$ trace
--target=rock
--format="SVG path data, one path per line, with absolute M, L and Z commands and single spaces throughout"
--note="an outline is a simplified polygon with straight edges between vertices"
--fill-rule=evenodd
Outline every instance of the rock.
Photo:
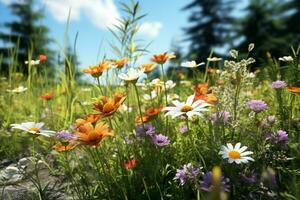
M 21 179 L 22 181 L 23 176 L 18 168 L 14 166 L 9 166 L 4 169 L 0 171 L 0 184 L 13 184 L 19 182 Z

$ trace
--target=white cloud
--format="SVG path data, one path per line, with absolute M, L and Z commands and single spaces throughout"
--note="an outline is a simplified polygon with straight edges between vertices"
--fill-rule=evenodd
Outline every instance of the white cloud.
M 159 33 L 161 28 L 162 28 L 162 23 L 158 22 L 145 22 L 141 24 L 139 31 L 140 34 L 146 35 L 153 38 L 157 36 L 158 36 Z
M 71 8 L 70 20 L 79 20 L 82 14 L 89 18 L 91 22 L 99 28 L 104 29 L 107 27 L 111 27 L 117 23 L 117 19 L 120 18 L 120 15 L 115 4 L 114 4 L 113 0 L 63 0 L 65 1 L 59 0 L 43 0 L 47 8 L 50 12 L 54 18 L 56 20 L 60 22 L 65 22 L 68 17 L 69 9 Z

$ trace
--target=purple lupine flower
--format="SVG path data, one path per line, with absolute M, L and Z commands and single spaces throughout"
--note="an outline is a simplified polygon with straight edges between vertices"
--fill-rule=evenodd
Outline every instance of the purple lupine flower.
M 78 137 L 72 133 L 66 130 L 62 130 L 62 131 L 57 132 L 55 136 L 59 139 L 62 140 L 66 140 L 70 141 L 69 140 L 73 141 L 78 139 Z
M 176 170 L 175 180 L 179 180 L 181 185 L 183 185 L 189 182 L 195 181 L 198 176 L 201 173 L 200 168 L 195 167 L 190 163 L 186 164 L 185 164 L 180 168 Z
M 153 135 L 152 138 L 152 142 L 153 144 L 161 147 L 166 146 L 170 144 L 170 141 L 167 136 L 161 135 L 163 134 L 159 134 L 157 135 Z
M 136 131 L 137 135 L 142 136 L 147 136 L 145 135 L 152 136 L 154 133 L 155 135 L 155 128 L 152 124 L 148 123 L 145 123 L 147 124 L 137 126 L 136 129 Z
M 228 122 L 229 118 L 231 117 L 230 113 L 224 110 L 219 111 L 218 113 L 216 112 L 211 115 L 211 121 L 215 122 L 219 119 L 220 121 L 225 123 Z
M 205 192 L 211 192 L 213 191 L 212 176 L 212 172 L 210 171 L 206 173 L 203 175 L 203 179 L 204 180 L 200 181 L 200 189 Z M 229 178 L 227 178 L 222 175 L 221 178 L 221 185 L 222 189 L 224 192 L 228 192 L 230 191 Z
M 286 87 L 286 83 L 284 81 L 278 80 L 273 82 L 272 82 L 270 86 L 272 89 L 281 89 L 285 87 Z
M 247 183 L 255 183 L 257 180 L 257 174 L 253 171 L 251 171 L 251 173 L 247 175 L 242 175 L 242 180 Z
M 186 124 L 184 125 L 183 126 L 179 128 L 180 133 L 183 134 L 187 132 L 188 130 L 188 126 Z
M 267 104 L 264 101 L 260 100 L 251 100 L 247 102 L 246 105 L 252 110 L 257 113 L 262 111 L 268 108 Z
M 288 133 L 287 135 L 286 131 L 280 130 L 277 131 L 278 142 L 284 142 L 288 140 Z

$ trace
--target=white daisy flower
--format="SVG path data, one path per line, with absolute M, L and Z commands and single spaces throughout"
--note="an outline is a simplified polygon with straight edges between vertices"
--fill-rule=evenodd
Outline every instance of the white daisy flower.
M 137 81 L 139 77 L 143 74 L 144 70 L 139 68 L 135 69 L 136 68 L 131 68 L 126 72 L 128 73 L 123 73 L 119 74 L 119 78 L 127 82 L 132 82 Z
M 201 65 L 204 65 L 206 63 L 202 62 L 198 64 L 193 60 L 194 61 L 189 61 L 181 63 L 181 66 L 184 67 L 191 68 L 195 68 Z
M 150 83 L 150 86 L 155 87 L 162 87 L 164 83 L 164 82 L 159 79 L 159 78 L 155 78 L 157 79 L 153 79 Z
M 221 61 L 222 59 L 223 58 L 213 57 L 211 58 L 207 58 L 207 61 L 214 62 Z
M 157 96 L 157 94 L 155 90 L 153 90 L 152 92 L 151 90 L 151 95 L 147 94 L 144 94 L 143 97 L 145 100 L 152 100 L 156 98 Z
M 42 122 L 37 123 L 33 122 L 24 122 L 26 123 L 16 124 L 11 124 L 12 129 L 17 129 L 25 131 L 32 134 L 38 135 L 42 135 L 48 137 L 54 135 L 55 131 L 47 130 L 43 130 L 44 123 Z
M 282 56 L 284 57 L 280 57 L 279 60 L 281 61 L 288 62 L 292 62 L 293 60 L 294 59 L 290 56 Z
M 205 107 L 207 107 L 211 105 L 202 100 L 198 100 L 194 102 L 193 101 L 195 96 L 193 95 L 192 95 L 188 97 L 186 102 L 180 102 L 176 100 L 171 102 L 176 106 L 172 107 L 166 107 L 162 110 L 165 111 L 169 111 L 164 115 L 167 116 L 172 116 L 172 118 L 173 118 L 184 115 L 190 118 L 195 115 L 200 116 L 204 115 L 201 113 L 209 110 Z
M 7 88 L 7 92 L 16 93 L 21 93 L 26 91 L 27 89 L 27 88 L 23 86 L 19 86 L 19 87 L 12 90 L 8 89 Z
M 249 162 L 247 161 L 253 161 L 255 160 L 247 155 L 250 155 L 254 153 L 251 151 L 246 151 L 247 147 L 245 146 L 241 147 L 241 143 L 237 143 L 233 148 L 233 145 L 231 143 L 227 143 L 227 145 L 226 146 L 222 145 L 221 147 L 221 151 L 219 153 L 220 156 L 221 154 L 223 159 L 228 159 L 228 162 L 231 163 L 235 162 L 236 164 L 247 163 Z

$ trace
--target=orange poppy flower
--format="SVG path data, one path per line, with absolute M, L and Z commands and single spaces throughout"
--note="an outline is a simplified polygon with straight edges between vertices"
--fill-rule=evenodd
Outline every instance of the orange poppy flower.
M 116 67 L 120 69 L 124 67 L 125 63 L 126 65 L 128 61 L 128 58 L 124 58 L 119 60 L 114 60 L 113 63 Z
M 194 91 L 196 95 L 196 96 L 200 96 L 206 94 L 208 90 L 208 83 L 204 83 L 200 84 L 198 84 L 194 87 Z
M 156 64 L 154 63 L 146 63 L 148 64 L 143 64 L 142 63 L 141 68 L 144 69 L 144 73 L 146 73 L 146 74 L 151 72 L 156 66 Z
M 43 62 L 47 60 L 47 56 L 42 54 L 38 56 L 40 57 L 39 58 L 40 62 Z
M 166 53 L 158 54 L 153 55 L 153 58 L 152 56 L 151 61 L 155 62 L 159 64 L 163 64 L 168 60 L 174 58 L 176 58 L 175 54 L 173 53 L 174 52 L 170 53 L 164 52 Z
M 139 116 L 137 116 L 135 120 L 136 125 L 139 125 L 143 123 L 146 123 L 150 121 L 150 117 L 148 116 L 142 116 L 142 118 Z
M 134 159 L 132 159 L 127 161 L 124 163 L 124 167 L 127 171 L 128 170 L 135 168 L 137 164 L 137 161 Z
M 125 94 L 117 93 L 115 94 L 114 94 L 112 99 L 104 96 L 99 99 L 95 102 L 93 103 L 94 109 L 95 110 L 99 113 L 101 117 L 105 117 L 110 116 L 115 112 L 116 112 L 120 105 L 125 101 L 126 97 L 126 95 Z
M 48 100 L 46 101 L 53 99 L 55 97 L 55 93 L 53 92 L 47 92 L 49 93 L 45 93 L 45 94 L 40 96 L 39 99 L 42 100 Z
M 105 137 L 114 135 L 113 134 L 112 131 L 107 125 L 102 122 L 101 122 L 94 126 L 93 127 L 92 123 L 87 123 L 79 127 L 78 128 L 76 133 L 75 134 L 77 137 L 78 135 L 78 142 L 79 140 L 82 144 L 89 145 L 97 147 L 99 144 Z
M 73 150 L 75 147 L 76 146 L 72 144 L 64 145 L 62 143 L 58 143 L 60 144 L 55 144 L 57 145 L 53 146 L 53 149 L 60 152 L 69 151 Z
M 300 93 L 300 87 L 288 87 L 288 91 L 292 93 Z
M 145 113 L 146 116 L 152 117 L 160 113 L 163 107 L 164 106 L 162 106 L 155 108 L 156 107 L 151 107 L 146 110 Z
M 101 62 L 96 66 L 91 66 L 87 69 L 83 69 L 82 71 L 87 74 L 89 74 L 96 78 L 102 75 L 103 72 L 110 67 L 111 63 L 112 62 L 107 61 L 103 61 Z

